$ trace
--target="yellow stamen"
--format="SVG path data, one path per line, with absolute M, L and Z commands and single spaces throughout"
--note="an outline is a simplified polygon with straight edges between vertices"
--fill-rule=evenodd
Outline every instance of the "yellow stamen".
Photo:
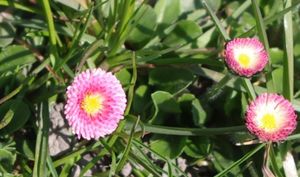
M 88 114 L 91 116 L 93 116 L 97 113 L 102 109 L 103 99 L 101 96 L 102 95 L 96 94 L 87 94 L 83 100 L 81 104 L 82 109 Z
M 248 67 L 250 63 L 250 59 L 248 55 L 244 54 L 240 54 L 238 58 L 239 63 L 244 67 Z
M 265 114 L 262 118 L 261 123 L 262 121 L 262 128 L 270 130 L 275 129 L 277 127 L 276 122 L 275 116 L 271 114 Z

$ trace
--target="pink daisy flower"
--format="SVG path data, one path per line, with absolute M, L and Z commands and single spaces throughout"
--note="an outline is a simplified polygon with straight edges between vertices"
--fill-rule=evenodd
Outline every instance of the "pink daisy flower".
M 96 139 L 112 133 L 117 127 L 120 120 L 123 119 L 123 115 L 126 105 L 126 96 L 119 81 L 112 73 L 104 71 L 100 69 L 93 69 L 91 70 L 87 70 L 75 77 L 73 82 L 67 89 L 67 102 L 65 106 L 65 114 L 67 119 L 75 134 L 77 134 L 78 138 L 82 138 L 90 140 L 92 138 Z
M 276 94 L 264 93 L 259 96 L 252 102 L 250 104 L 247 109 L 246 116 L 246 125 L 249 131 L 257 136 L 260 140 L 265 141 L 278 141 L 286 139 L 286 137 L 292 133 L 296 127 L 297 122 L 296 121 L 297 117 L 295 113 L 294 109 L 291 103 L 282 96 Z
M 230 69 L 232 70 L 239 75 L 249 77 L 258 72 L 262 71 L 268 61 L 268 55 L 264 48 L 263 44 L 257 39 L 255 38 L 237 38 L 227 43 L 225 53 L 225 61 Z

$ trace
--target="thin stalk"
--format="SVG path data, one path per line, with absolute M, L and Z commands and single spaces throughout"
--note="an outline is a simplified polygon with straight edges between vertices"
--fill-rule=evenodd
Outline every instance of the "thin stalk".
M 269 177 L 275 177 L 275 176 L 269 168 L 268 164 L 270 151 L 270 147 L 272 146 L 272 142 L 268 142 L 266 145 L 264 156 L 263 161 L 262 171 L 264 175 L 264 176 Z

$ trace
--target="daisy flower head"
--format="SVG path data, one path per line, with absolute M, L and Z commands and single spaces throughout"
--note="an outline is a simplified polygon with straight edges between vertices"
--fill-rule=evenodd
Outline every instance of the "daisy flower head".
M 268 55 L 263 45 L 258 39 L 254 38 L 236 38 L 226 44 L 225 55 L 225 61 L 230 69 L 234 71 L 237 74 L 241 76 L 250 77 L 258 72 L 262 71 L 264 68 L 268 61 Z
M 277 94 L 271 93 L 264 93 L 259 96 L 253 101 L 250 104 L 247 109 L 246 116 L 246 126 L 251 133 L 257 136 L 260 140 L 265 141 L 269 141 L 274 142 L 284 140 L 293 132 L 297 124 L 295 111 L 291 103 L 282 96 Z
M 123 119 L 123 115 L 126 105 L 126 95 L 119 81 L 112 73 L 99 69 L 92 69 L 90 70 L 86 70 L 75 77 L 73 82 L 67 89 L 67 102 L 65 106 L 65 115 L 74 133 L 77 134 L 78 138 L 83 138 L 89 140 L 93 138 L 96 139 L 112 133 L 117 127 L 120 120 Z

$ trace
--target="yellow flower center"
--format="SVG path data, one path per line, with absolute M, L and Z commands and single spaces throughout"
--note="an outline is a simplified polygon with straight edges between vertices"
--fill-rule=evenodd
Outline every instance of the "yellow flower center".
M 97 94 L 87 94 L 83 100 L 81 104 L 82 109 L 88 114 L 88 115 L 93 116 L 97 113 L 102 109 L 103 99 L 101 95 Z
M 248 67 L 250 63 L 250 59 L 248 55 L 244 54 L 240 54 L 238 58 L 239 63 L 244 67 Z
M 271 114 L 265 114 L 262 118 L 261 122 L 262 124 L 262 128 L 269 130 L 275 129 L 277 127 L 276 122 L 275 116 Z

